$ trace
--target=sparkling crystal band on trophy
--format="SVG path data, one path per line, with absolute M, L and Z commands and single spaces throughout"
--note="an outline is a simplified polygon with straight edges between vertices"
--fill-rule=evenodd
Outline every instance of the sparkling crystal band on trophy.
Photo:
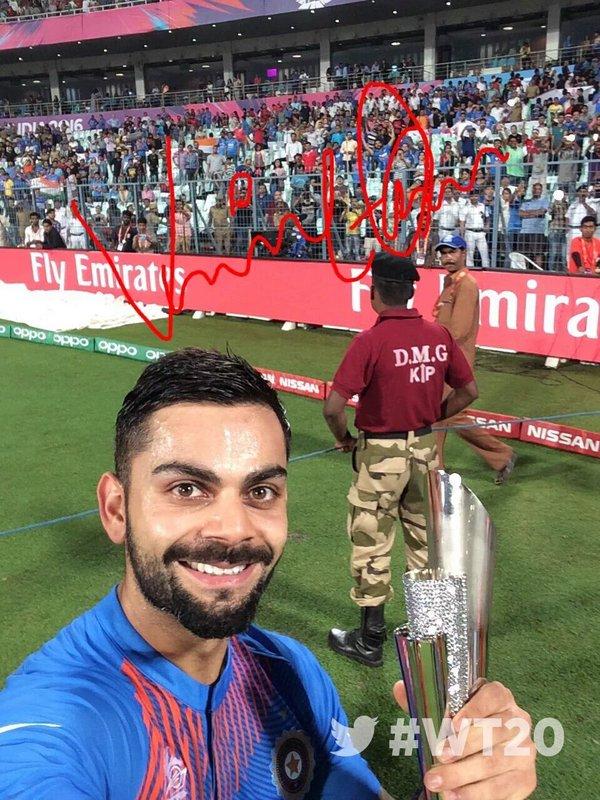
M 433 766 L 434 756 L 427 737 L 422 735 L 424 718 L 430 721 L 437 734 L 445 716 L 456 714 L 466 702 L 477 680 L 487 676 L 487 640 L 493 581 L 495 532 L 487 511 L 478 499 L 462 482 L 460 476 L 438 470 L 429 472 L 427 522 L 428 548 L 428 569 L 410 571 L 403 576 L 408 623 L 396 629 L 395 640 L 403 678 L 406 688 L 410 717 L 419 724 L 419 763 L 422 775 Z M 439 800 L 440 794 L 424 789 L 422 797 L 426 800 Z

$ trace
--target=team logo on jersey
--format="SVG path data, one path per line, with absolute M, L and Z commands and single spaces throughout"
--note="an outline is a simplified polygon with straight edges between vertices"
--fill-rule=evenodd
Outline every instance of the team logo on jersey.
M 181 759 L 167 751 L 165 755 L 165 786 L 163 796 L 164 800 L 189 800 L 187 773 L 187 769 Z
M 328 4 L 332 0 L 297 0 L 300 10 L 312 10 L 322 8 Z
M 277 741 L 272 752 L 272 767 L 273 779 L 280 796 L 285 800 L 302 800 L 306 795 L 313 777 L 315 761 L 314 750 L 311 741 L 304 732 L 296 730 L 284 732 Z

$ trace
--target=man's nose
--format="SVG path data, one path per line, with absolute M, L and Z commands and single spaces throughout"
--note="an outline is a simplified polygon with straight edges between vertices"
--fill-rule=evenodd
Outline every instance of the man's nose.
M 241 498 L 237 493 L 224 491 L 218 495 L 206 510 L 207 516 L 202 526 L 203 535 L 212 538 L 226 540 L 230 544 L 238 543 L 253 537 L 255 530 L 248 509 Z

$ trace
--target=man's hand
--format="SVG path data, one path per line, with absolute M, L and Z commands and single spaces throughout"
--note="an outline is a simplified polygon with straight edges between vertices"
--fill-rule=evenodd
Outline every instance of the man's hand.
M 336 441 L 335 444 L 336 449 L 344 452 L 348 452 L 352 451 L 355 446 L 357 442 L 357 438 L 353 436 L 348 432 L 344 438 L 340 441 Z
M 447 751 L 442 750 L 437 764 L 426 773 L 424 781 L 429 790 L 443 793 L 444 800 L 523 800 L 531 795 L 537 784 L 535 765 L 536 750 L 530 735 L 531 719 L 528 713 L 519 708 L 511 692 L 499 682 L 485 683 L 470 699 L 452 721 L 453 730 L 458 734 L 461 727 L 461 720 L 500 720 L 502 725 L 485 732 L 491 741 L 484 744 L 484 727 L 469 725 L 461 755 L 453 755 L 450 742 Z M 407 711 L 406 691 L 403 682 L 398 682 L 394 687 L 394 697 L 403 710 Z M 528 731 L 527 738 L 522 741 L 521 728 L 506 726 L 514 720 L 522 720 Z M 513 747 L 525 750 L 525 755 L 507 753 L 506 748 L 518 735 L 518 742 L 513 742 Z M 489 755 L 484 754 L 484 745 L 492 748 Z

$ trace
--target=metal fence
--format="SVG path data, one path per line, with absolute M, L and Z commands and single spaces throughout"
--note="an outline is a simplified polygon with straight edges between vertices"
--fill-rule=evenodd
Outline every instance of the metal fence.
M 284 77 L 258 84 L 224 85 L 179 91 L 155 92 L 139 97 L 133 93 L 121 96 L 88 99 L 77 101 L 61 100 L 57 102 L 40 101 L 4 104 L 0 109 L 0 115 L 6 118 L 14 118 L 22 116 L 48 116 L 56 114 L 102 113 L 120 110 L 131 110 L 149 108 L 166 108 L 190 104 L 199 104 L 289 95 L 308 95 L 312 93 L 345 91 L 360 88 L 371 80 L 382 80 L 393 85 L 423 81 L 423 66 L 414 66 L 367 75 L 362 73 L 328 79 L 313 76 L 305 79 Z
M 228 181 L 222 177 L 190 176 L 176 170 L 176 205 L 174 243 L 169 238 L 169 195 L 165 184 L 140 182 L 115 186 L 97 183 L 77 185 L 76 190 L 14 189 L 14 197 L 4 198 L 0 222 L 0 244 L 4 246 L 31 246 L 30 213 L 52 217 L 68 248 L 96 249 L 79 221 L 68 212 L 68 204 L 74 199 L 102 245 L 112 250 L 166 253 L 173 244 L 177 253 L 214 254 L 245 256 L 252 237 L 259 232 L 274 245 L 281 227 L 285 233 L 279 257 L 322 260 L 328 257 L 325 242 L 312 243 L 303 237 L 292 220 L 282 223 L 287 214 L 295 213 L 307 233 L 316 238 L 327 226 L 322 209 L 321 174 L 275 175 L 267 168 L 265 177 L 253 178 L 252 204 L 232 214 L 228 205 Z M 525 164 L 509 172 L 504 166 L 487 164 L 479 171 L 474 195 L 447 188 L 441 208 L 434 213 L 428 234 L 419 238 L 413 256 L 416 264 L 435 265 L 435 245 L 446 235 L 461 234 L 467 242 L 467 265 L 485 268 L 508 268 L 565 272 L 571 239 L 579 235 L 582 217 L 600 214 L 600 161 L 549 162 L 541 169 Z M 393 186 L 383 187 L 380 169 L 366 174 L 364 193 L 355 167 L 336 174 L 333 215 L 329 227 L 336 258 L 361 263 L 372 251 L 381 249 L 370 220 L 365 217 L 356 228 L 352 224 L 364 213 L 365 205 L 385 196 L 390 231 L 394 215 Z M 397 239 L 390 244 L 401 250 L 421 226 L 419 191 L 424 174 L 417 169 L 398 167 L 393 174 L 408 194 L 415 192 L 416 201 L 411 211 L 399 223 Z M 438 171 L 437 192 L 444 177 L 465 181 L 464 166 Z M 255 251 L 256 256 L 267 257 L 271 255 L 262 244 Z M 234 178 L 236 191 L 246 191 L 245 182 Z M 381 207 L 374 212 L 376 226 L 381 230 Z M 122 215 L 126 210 L 132 214 L 131 226 Z
M 57 114 L 100 113 L 115 111 L 178 106 L 189 104 L 199 104 L 237 99 L 241 100 L 273 96 L 354 90 L 360 88 L 371 80 L 383 81 L 391 85 L 405 84 L 439 79 L 443 80 L 469 77 L 487 73 L 489 77 L 495 70 L 499 73 L 543 67 L 550 63 L 554 65 L 568 61 L 571 65 L 587 54 L 579 47 L 561 49 L 554 59 L 550 59 L 545 51 L 536 51 L 523 58 L 519 54 L 501 55 L 490 58 L 447 62 L 435 64 L 435 74 L 427 72 L 423 65 L 407 67 L 401 65 L 384 72 L 373 73 L 351 72 L 345 76 L 332 77 L 282 78 L 257 84 L 214 85 L 179 91 L 153 92 L 138 97 L 133 91 L 127 95 L 71 101 L 57 98 L 57 102 L 40 100 L 34 102 L 6 103 L 0 109 L 0 114 L 7 119 L 22 116 L 49 116 Z

